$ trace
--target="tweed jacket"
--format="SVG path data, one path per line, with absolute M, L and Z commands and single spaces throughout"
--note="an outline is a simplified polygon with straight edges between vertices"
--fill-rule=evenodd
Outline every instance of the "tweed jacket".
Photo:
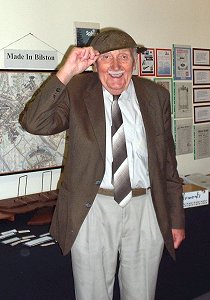
M 102 86 L 97 73 L 86 73 L 75 76 L 65 87 L 55 75 L 43 86 L 26 107 L 20 118 L 21 125 L 30 133 L 38 135 L 49 135 L 58 133 L 65 130 L 69 130 L 68 151 L 63 173 L 63 180 L 59 190 L 59 194 L 50 229 L 51 234 L 58 242 L 64 255 L 68 253 L 87 214 L 95 198 L 105 171 L 105 145 L 106 141 L 105 120 L 105 115 Z M 182 186 L 176 169 L 177 165 L 175 155 L 173 138 L 171 132 L 171 115 L 169 93 L 162 87 L 149 80 L 134 76 L 132 77 L 145 128 L 148 150 L 149 178 L 150 176 L 152 198 L 158 222 L 166 247 L 173 258 L 175 258 L 171 228 L 184 229 L 184 215 L 182 195 Z

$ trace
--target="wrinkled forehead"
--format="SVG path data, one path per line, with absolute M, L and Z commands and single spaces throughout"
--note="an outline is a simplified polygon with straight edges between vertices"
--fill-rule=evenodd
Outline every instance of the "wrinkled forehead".
M 113 50 L 105 52 L 106 53 L 101 53 L 99 56 L 99 58 L 102 57 L 100 58 L 108 56 L 113 57 L 117 57 L 123 55 L 123 54 L 126 55 L 130 56 L 134 60 L 137 53 L 135 50 L 136 49 L 130 48 L 125 48 L 123 49 Z
M 107 51 L 103 53 L 100 54 L 100 56 L 101 56 L 109 54 L 113 55 L 123 53 L 127 53 L 132 54 L 133 50 L 134 49 L 129 48 L 125 48 L 123 49 L 119 49 Z

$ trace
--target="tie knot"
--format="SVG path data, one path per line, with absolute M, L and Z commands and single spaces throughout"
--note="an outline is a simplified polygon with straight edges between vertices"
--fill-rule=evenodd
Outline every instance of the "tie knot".
M 113 95 L 113 101 L 118 100 L 120 96 L 121 95 Z

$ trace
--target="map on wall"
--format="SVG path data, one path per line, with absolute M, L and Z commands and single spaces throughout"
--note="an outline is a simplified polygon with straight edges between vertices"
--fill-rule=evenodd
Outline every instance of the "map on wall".
M 21 126 L 19 122 L 19 116 L 27 103 L 34 93 L 47 78 L 50 74 L 50 72 L 41 71 L 15 71 L 1 70 L 0 73 L 0 173 L 11 173 L 29 170 L 57 167 L 63 165 L 63 160 L 65 145 L 65 132 L 50 136 L 40 136 L 27 133 Z

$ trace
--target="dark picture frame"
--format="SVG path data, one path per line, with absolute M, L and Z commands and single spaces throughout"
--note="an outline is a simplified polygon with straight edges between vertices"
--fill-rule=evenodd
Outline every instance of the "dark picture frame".
M 210 49 L 202 48 L 193 48 L 193 66 L 210 66 Z
M 193 88 L 193 103 L 206 103 L 210 102 L 210 87 L 196 87 L 198 88 Z
M 193 85 L 210 85 L 210 68 L 208 69 L 193 69 Z
M 196 124 L 201 123 L 205 123 L 210 122 L 210 105 L 203 105 L 199 106 L 194 106 L 194 123 Z
M 0 159 L 0 175 L 19 173 L 31 172 L 41 170 L 59 168 L 63 166 L 64 156 L 66 141 L 65 133 L 49 136 L 44 136 L 32 135 L 24 130 L 19 122 L 20 115 L 27 103 L 31 100 L 33 96 L 49 78 L 51 76 L 55 74 L 56 70 L 34 70 L 12 69 L 0 69 L 0 97 L 1 117 L 0 136 L 1 140 Z

